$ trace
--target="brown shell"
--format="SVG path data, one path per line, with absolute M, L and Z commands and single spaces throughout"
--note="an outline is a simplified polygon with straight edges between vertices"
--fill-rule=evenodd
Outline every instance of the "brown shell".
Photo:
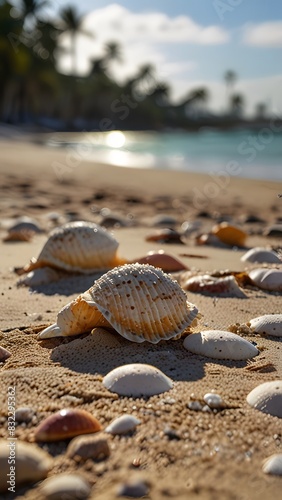
M 102 429 L 101 425 L 97 419 L 87 411 L 79 409 L 63 409 L 59 411 L 43 420 L 35 430 L 34 437 L 36 441 L 50 442 L 68 439 L 83 434 L 89 434 L 97 432 Z
M 247 237 L 247 233 L 246 233 L 237 227 L 231 225 L 226 222 L 222 222 L 212 228 L 212 233 L 224 243 L 233 246 L 244 246 Z

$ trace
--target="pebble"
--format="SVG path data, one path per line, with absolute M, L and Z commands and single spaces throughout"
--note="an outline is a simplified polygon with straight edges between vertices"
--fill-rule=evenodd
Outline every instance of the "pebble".
M 106 437 L 100 433 L 95 434 L 91 434 L 84 436 L 79 436 L 73 439 L 69 444 L 66 453 L 67 456 L 71 458 L 78 457 L 82 458 L 84 460 L 91 458 L 95 460 L 100 460 L 109 456 L 110 454 L 110 450 L 108 442 Z
M 15 412 L 15 420 L 19 423 L 23 423 L 21 422 L 27 423 L 31 421 L 35 413 L 33 409 L 28 407 L 19 407 Z
M 132 432 L 137 428 L 135 427 L 141 423 L 142 422 L 133 416 L 128 414 L 124 414 L 114 420 L 106 427 L 105 432 L 115 435 L 128 434 L 126 433 Z
M 7 475 L 11 473 L 10 469 L 11 465 L 8 464 L 9 457 L 16 456 L 16 489 L 19 484 L 30 483 L 36 482 L 45 478 L 52 466 L 53 461 L 51 456 L 46 452 L 34 445 L 25 442 L 17 441 L 14 449 L 12 443 L 9 447 L 7 440 L 2 439 L 0 442 L 0 491 L 7 491 L 10 486 L 7 482 Z M 12 475 L 9 481 L 13 481 Z
M 63 473 L 55 476 L 50 477 L 43 482 L 40 486 L 40 492 L 46 500 L 75 500 L 79 499 L 81 500 L 89 498 L 91 487 L 88 481 L 83 477 L 78 474 Z
M 264 231 L 264 236 L 270 237 L 281 238 L 282 236 L 282 224 L 275 224 L 271 226 Z
M 118 487 L 117 493 L 116 497 L 124 496 L 132 498 L 139 498 L 149 494 L 149 486 L 148 482 L 143 479 L 134 479 L 129 482 L 122 484 Z

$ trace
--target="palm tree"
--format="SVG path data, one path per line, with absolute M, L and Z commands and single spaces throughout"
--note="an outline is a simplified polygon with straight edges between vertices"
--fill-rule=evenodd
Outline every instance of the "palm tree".
M 45 7 L 49 5 L 49 0 L 21 0 L 20 3 L 19 8 L 21 15 L 22 19 L 24 20 L 29 17 L 37 18 L 38 17 L 38 13 Z
M 105 47 L 106 52 L 104 57 L 104 61 L 107 63 L 113 60 L 121 61 L 122 57 L 121 54 L 121 50 L 120 46 L 117 42 L 113 41 L 112 42 L 108 42 Z
M 243 113 L 242 112 L 244 104 L 244 98 L 241 93 L 238 93 L 231 95 L 230 103 L 231 107 L 231 110 L 234 115 L 239 116 Z
M 75 6 L 68 6 L 63 8 L 60 12 L 60 16 L 63 22 L 63 28 L 62 26 L 63 31 L 70 33 L 71 39 L 72 66 L 72 74 L 76 75 L 77 71 L 76 58 L 76 38 L 79 33 L 84 34 L 88 36 L 93 36 L 92 34 L 82 28 L 83 16 L 79 15 Z
M 235 83 L 237 79 L 237 76 L 235 72 L 231 70 L 227 70 L 224 75 L 224 79 L 226 84 L 226 90 L 227 102 L 227 106 L 229 109 L 230 99 L 231 93 Z

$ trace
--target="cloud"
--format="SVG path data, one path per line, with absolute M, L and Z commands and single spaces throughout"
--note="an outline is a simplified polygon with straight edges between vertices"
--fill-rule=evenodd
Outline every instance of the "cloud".
M 105 43 L 114 40 L 122 46 L 124 64 L 113 64 L 113 75 L 121 81 L 128 76 L 132 76 L 140 65 L 149 62 L 155 65 L 163 78 L 171 73 L 172 64 L 176 64 L 175 68 L 177 72 L 187 70 L 191 71 L 195 65 L 194 61 L 175 61 L 172 54 L 168 56 L 167 48 L 177 44 L 185 45 L 189 44 L 208 45 L 215 45 L 227 43 L 230 35 L 222 28 L 217 26 L 201 26 L 187 16 L 170 17 L 164 13 L 160 12 L 135 13 L 118 4 L 112 4 L 107 7 L 95 10 L 86 15 L 83 22 L 83 29 L 94 34 L 93 40 L 82 35 L 77 35 L 77 47 L 78 71 L 81 75 L 89 72 L 91 65 L 91 59 L 99 57 L 103 54 Z M 70 53 L 60 56 L 59 69 L 66 73 L 71 72 L 71 60 Z M 69 34 L 65 33 L 61 37 L 61 45 L 69 50 L 71 46 Z
M 282 47 L 282 21 L 273 21 L 271 22 L 267 22 L 255 25 L 249 25 L 245 26 L 243 34 L 243 42 L 247 45 L 263 47 Z

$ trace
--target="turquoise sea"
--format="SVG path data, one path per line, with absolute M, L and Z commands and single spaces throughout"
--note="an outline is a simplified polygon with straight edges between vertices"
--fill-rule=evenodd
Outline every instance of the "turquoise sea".
M 51 146 L 67 147 L 73 155 L 84 160 L 100 162 L 117 166 L 141 168 L 152 168 L 169 170 L 190 171 L 202 173 L 219 174 L 223 171 L 241 177 L 282 181 L 282 131 L 277 132 L 270 126 L 256 130 L 236 130 L 223 132 L 212 129 L 208 129 L 198 132 L 171 131 L 165 132 L 127 132 L 114 130 L 109 132 L 82 132 L 75 134 L 54 134 L 47 143 Z

